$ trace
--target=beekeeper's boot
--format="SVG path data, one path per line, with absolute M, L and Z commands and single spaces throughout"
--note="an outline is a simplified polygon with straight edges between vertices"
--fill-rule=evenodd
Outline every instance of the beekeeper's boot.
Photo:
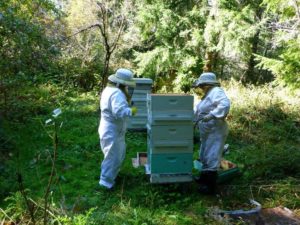
M 207 172 L 209 171 L 205 171 L 201 172 L 199 176 L 195 176 L 194 178 L 194 182 L 195 181 L 199 184 L 206 184 L 207 182 Z
M 203 181 L 202 185 L 201 182 L 198 190 L 201 194 L 214 195 L 216 192 L 216 188 L 217 174 L 218 176 L 217 171 L 206 171 L 204 174 L 204 179 L 201 181 Z

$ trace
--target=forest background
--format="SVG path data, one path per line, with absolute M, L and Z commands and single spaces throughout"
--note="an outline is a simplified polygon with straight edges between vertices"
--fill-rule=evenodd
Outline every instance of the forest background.
M 258 189 L 265 188 L 274 190 L 272 197 L 253 194 L 268 206 L 285 205 L 297 211 L 300 207 L 299 191 L 300 127 L 299 113 L 300 63 L 300 0 L 122 0 L 116 1 L 72 0 L 7 0 L 0 2 L 0 106 L 1 207 L 3 206 L 1 219 L 34 223 L 41 221 L 45 224 L 50 220 L 74 224 L 74 220 L 108 224 L 116 224 L 126 221 L 130 224 L 158 224 L 194 224 L 190 221 L 207 221 L 208 204 L 214 204 L 217 200 L 208 199 L 195 203 L 193 197 L 184 197 L 184 206 L 190 212 L 182 213 L 179 205 L 182 194 L 167 195 L 162 187 L 148 187 L 139 172 L 131 182 L 144 182 L 146 190 L 135 189 L 125 199 L 123 190 L 100 210 L 95 209 L 101 198 L 92 200 L 83 193 L 90 189 L 90 184 L 74 184 L 83 186 L 77 194 L 66 175 L 51 171 L 53 152 L 65 150 L 57 164 L 74 176 L 79 171 L 72 171 L 77 163 L 67 152 L 78 152 L 78 157 L 94 158 L 85 170 L 85 176 L 97 176 L 100 157 L 97 135 L 97 126 L 99 114 L 99 94 L 106 85 L 107 77 L 120 67 L 131 68 L 137 77 L 144 77 L 153 79 L 153 92 L 168 93 L 191 93 L 190 84 L 204 71 L 212 71 L 217 74 L 233 103 L 232 113 L 229 117 L 231 132 L 229 142 L 233 149 L 230 157 L 241 165 L 245 170 L 239 184 L 249 187 L 249 183 Z M 55 108 L 62 108 L 64 124 L 60 131 L 45 126 L 44 122 Z M 145 135 L 129 133 L 127 139 L 132 149 L 131 156 L 145 146 Z M 242 206 L 237 199 L 249 197 L 241 187 L 241 193 L 219 204 L 225 207 Z M 55 182 L 66 183 L 57 195 L 53 187 Z M 132 173 L 129 162 L 123 173 L 127 176 Z M 33 167 L 41 175 L 38 180 L 32 173 Z M 144 206 L 139 204 L 137 199 L 146 197 Z M 175 198 L 172 214 L 167 208 Z M 196 212 L 188 207 L 196 203 Z M 48 181 L 52 173 L 56 179 Z M 156 198 L 161 199 L 162 203 L 155 203 Z M 40 205 L 44 212 L 37 212 Z M 55 142 L 57 134 L 60 143 Z M 70 189 L 76 193 L 71 196 Z M 287 199 L 293 196 L 293 201 Z M 158 206 L 159 212 L 154 212 Z

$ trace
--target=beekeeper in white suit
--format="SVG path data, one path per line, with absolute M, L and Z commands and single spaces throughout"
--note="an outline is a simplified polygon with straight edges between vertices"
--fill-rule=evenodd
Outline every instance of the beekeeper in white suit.
M 201 74 L 199 78 L 194 82 L 193 87 L 197 89 L 200 88 L 204 95 L 199 103 L 195 107 L 194 111 L 195 115 L 195 120 L 199 128 L 201 145 L 200 148 L 200 160 L 202 163 L 202 170 L 200 176 L 197 180 L 200 184 L 199 191 L 205 194 L 215 194 L 216 188 L 217 172 L 220 166 L 221 159 L 224 146 L 228 133 L 228 126 L 226 121 L 226 117 L 229 112 L 230 106 L 230 101 L 221 87 L 219 82 L 218 82 L 214 73 L 208 72 Z
M 126 118 L 135 115 L 137 112 L 137 108 L 128 106 L 129 100 L 128 87 L 135 87 L 135 82 L 133 79 L 133 74 L 130 70 L 121 68 L 116 71 L 116 73 L 108 77 L 108 84 L 102 93 L 100 102 L 101 114 L 100 124 L 98 130 L 100 138 L 100 143 L 104 158 L 101 165 L 101 171 L 99 185 L 100 183 L 100 188 L 108 189 L 112 189 L 115 183 L 115 179 L 117 176 L 125 156 L 126 147 L 125 142 L 126 122 Z

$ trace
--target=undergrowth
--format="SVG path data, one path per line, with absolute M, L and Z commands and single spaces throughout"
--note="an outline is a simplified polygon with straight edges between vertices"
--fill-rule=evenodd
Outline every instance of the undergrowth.
M 300 206 L 300 168 L 299 164 L 300 156 L 300 114 L 299 93 L 289 93 L 286 88 L 268 86 L 258 87 L 245 87 L 232 81 L 224 86 L 232 104 L 231 111 L 228 117 L 230 129 L 228 140 L 229 153 L 224 156 L 238 165 L 242 175 L 231 182 L 220 185 L 220 194 L 215 197 L 197 194 L 197 187 L 196 183 L 161 185 L 152 184 L 142 168 L 133 168 L 131 158 L 136 157 L 137 152 L 142 152 L 147 150 L 147 133 L 131 132 L 126 133 L 127 152 L 125 161 L 121 169 L 115 190 L 110 193 L 95 191 L 99 179 L 100 165 L 103 156 L 100 149 L 97 131 L 99 120 L 99 106 L 97 93 L 82 94 L 66 91 L 50 86 L 44 86 L 27 94 L 26 101 L 16 111 L 16 116 L 10 115 L 9 119 L 1 120 L 1 161 L 0 172 L 1 184 L 0 221 L 5 222 L 11 221 L 21 224 L 31 223 L 28 207 L 34 208 L 34 215 L 38 225 L 43 222 L 43 213 L 44 195 L 52 165 L 53 144 L 47 133 L 45 122 L 49 117 L 53 109 L 60 107 L 63 112 L 59 120 L 63 123 L 58 134 L 58 148 L 54 180 L 50 190 L 49 223 L 56 224 L 228 224 L 227 219 L 213 215 L 216 209 L 237 209 L 249 207 L 249 199 L 254 199 L 266 207 L 286 206 L 299 214 Z M 21 192 L 17 178 L 16 173 L 22 174 L 24 189 L 27 199 L 27 205 Z M 194 155 L 197 159 L 199 143 L 195 143 Z

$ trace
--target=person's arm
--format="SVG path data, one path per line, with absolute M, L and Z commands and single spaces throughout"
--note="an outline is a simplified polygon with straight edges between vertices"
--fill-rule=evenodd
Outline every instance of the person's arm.
M 124 94 L 120 91 L 115 92 L 111 97 L 111 107 L 113 116 L 117 119 L 118 119 L 131 116 L 132 114 L 131 108 L 128 105 L 128 103 Z
M 223 90 L 220 88 L 218 88 L 213 94 L 211 98 L 212 102 L 212 104 L 216 107 L 209 113 L 213 116 L 217 118 L 221 118 L 226 117 L 229 112 L 230 106 L 230 101 Z

